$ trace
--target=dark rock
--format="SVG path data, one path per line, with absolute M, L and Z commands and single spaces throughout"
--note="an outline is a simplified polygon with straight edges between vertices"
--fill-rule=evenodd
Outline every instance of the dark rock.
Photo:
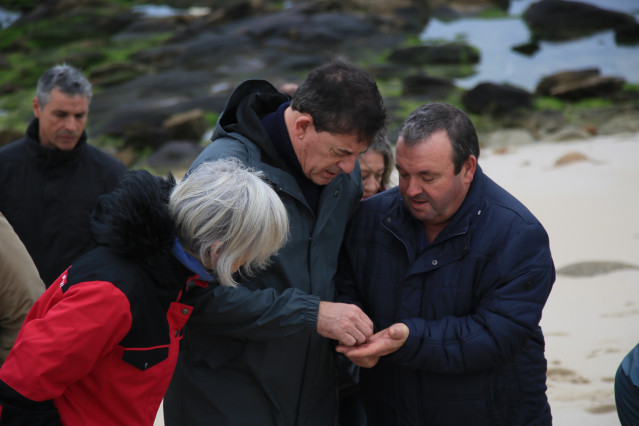
M 52 0 L 44 2 L 39 2 L 35 8 L 24 14 L 15 22 L 12 26 L 26 28 L 31 43 L 41 47 L 56 47 L 61 44 L 84 39 L 98 39 L 104 37 L 108 37 L 124 28 L 137 19 L 137 15 L 127 8 L 111 2 L 102 2 L 91 0 Z
M 424 96 L 428 99 L 445 99 L 455 87 L 454 83 L 448 79 L 437 78 L 424 75 L 411 75 L 404 78 L 403 83 L 403 95 L 410 96 L 417 95 Z
M 179 28 L 175 30 L 171 38 L 170 42 L 181 42 L 196 37 L 203 32 L 208 31 L 216 31 L 221 24 L 246 19 L 262 10 L 261 5 L 253 5 L 254 2 L 241 1 L 228 5 L 216 5 L 212 7 L 211 13 L 198 19 L 193 20 L 190 24 L 183 28 Z
M 505 11 L 509 10 L 510 0 L 427 0 L 433 11 L 433 16 L 439 17 L 437 19 L 448 18 L 476 17 L 485 11 L 497 7 Z
M 463 17 L 463 14 L 453 9 L 447 5 L 440 5 L 433 9 L 432 13 L 433 17 L 434 17 L 444 22 L 449 22 L 454 21 Z
M 597 77 L 585 81 L 563 87 L 558 87 L 554 96 L 573 101 L 588 98 L 614 98 L 616 94 L 622 90 L 626 82 L 622 77 Z
M 618 45 L 632 45 L 639 44 L 639 22 L 631 25 L 620 27 L 615 30 L 615 40 Z
M 621 28 L 637 23 L 633 16 L 628 14 L 604 9 L 589 4 L 565 0 L 541 0 L 530 5 L 523 15 L 524 19 L 534 36 L 543 39 L 557 41 L 575 39 L 606 30 Z
M 461 43 L 454 42 L 440 45 L 424 46 L 414 46 L 396 49 L 391 52 L 388 59 L 393 62 L 414 65 L 441 64 L 471 64 L 479 62 L 479 53 L 477 49 L 471 46 Z
M 95 94 L 91 103 L 90 119 L 92 136 L 104 134 L 114 137 L 123 137 L 129 143 L 139 147 L 157 147 L 169 140 L 171 136 L 170 132 L 162 128 L 164 121 L 176 114 L 198 108 L 208 112 L 221 112 L 225 104 L 228 93 L 234 86 L 229 86 L 227 90 L 212 94 L 212 87 L 218 80 L 214 80 L 209 72 L 199 71 L 174 70 L 158 74 L 144 75 L 128 82 Z
M 178 113 L 173 115 L 163 122 L 163 127 L 168 130 L 172 137 L 176 139 L 199 142 L 202 137 L 207 130 L 207 126 L 203 111 L 200 109 L 195 109 L 180 113 Z
M 625 83 L 625 79 L 618 77 L 601 77 L 598 69 L 585 69 L 585 70 L 561 72 L 550 76 L 544 77 L 537 86 L 536 93 L 540 95 L 547 95 L 573 101 L 593 97 L 609 98 L 614 96 L 621 91 Z
M 540 48 L 538 42 L 534 41 L 518 45 L 512 47 L 512 50 L 525 55 L 530 56 L 536 53 Z
M 543 77 L 537 85 L 535 93 L 541 96 L 552 96 L 555 87 L 573 83 L 577 81 L 581 81 L 600 76 L 600 70 L 597 68 L 586 68 L 588 69 L 566 71 L 553 74 L 552 75 Z
M 144 164 L 152 168 L 157 171 L 165 173 L 174 170 L 178 170 L 187 169 L 204 148 L 196 143 L 187 141 L 171 141 L 161 146 L 158 150 L 148 157 Z
M 150 72 L 149 68 L 139 63 L 111 63 L 93 69 L 89 74 L 88 77 L 94 86 L 98 86 L 107 87 L 123 83 Z
M 491 83 L 482 83 L 467 91 L 462 94 L 462 102 L 467 109 L 471 112 L 479 114 L 489 114 L 495 116 L 500 116 L 514 113 L 532 108 L 532 95 L 526 91 L 522 89 L 506 85 L 499 85 Z
M 374 27 L 361 18 L 347 14 L 335 12 L 310 15 L 292 12 L 288 13 L 280 13 L 257 17 L 244 21 L 243 28 L 238 28 L 239 32 L 254 39 L 277 38 L 283 38 L 312 45 L 332 43 L 338 43 L 345 38 L 365 36 L 375 32 Z
M 171 138 L 170 132 L 160 126 L 155 126 L 150 123 L 150 120 L 146 120 L 138 116 L 136 121 L 130 120 L 125 126 L 121 135 L 116 135 L 122 137 L 125 147 L 130 147 L 141 152 L 149 147 L 153 152 L 169 141 Z
M 104 43 L 97 41 L 99 42 L 88 42 L 82 43 L 82 49 L 70 52 L 61 57 L 58 62 L 71 64 L 75 67 L 82 70 L 86 69 L 92 66 L 93 64 L 105 61 L 107 57 L 103 48 Z
M 430 19 L 430 11 L 428 6 L 428 2 L 422 2 L 419 6 L 411 7 L 407 7 L 395 9 L 392 19 L 397 28 L 407 31 L 420 31 L 426 26 Z
M 148 35 L 156 33 L 169 32 L 177 32 L 181 27 L 185 27 L 198 19 L 195 17 L 189 17 L 181 15 L 174 16 L 146 18 L 142 18 L 133 22 L 124 29 L 118 34 L 117 39 L 130 38 L 136 35 Z

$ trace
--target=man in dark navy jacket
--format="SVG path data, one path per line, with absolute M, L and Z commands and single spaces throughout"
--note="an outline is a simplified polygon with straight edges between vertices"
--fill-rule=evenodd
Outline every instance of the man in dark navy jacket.
M 371 425 L 475 425 L 550 425 L 552 419 L 546 395 L 546 361 L 544 355 L 544 338 L 538 322 L 556 276 L 546 231 L 528 209 L 484 174 L 478 164 L 479 148 L 475 127 L 465 113 L 450 105 L 435 103 L 422 106 L 412 113 L 402 127 L 397 144 L 396 163 L 399 174 L 399 187 L 363 201 L 348 230 L 336 282 L 341 301 L 358 304 L 373 320 L 377 332 L 364 344 L 357 347 L 338 346 L 337 350 L 362 367 L 359 385 Z
M 57 65 L 45 71 L 39 79 L 33 103 L 34 118 L 28 127 L 24 138 L 0 148 L 0 211 L 4 214 L 27 249 L 34 262 L 43 281 L 47 287 L 78 257 L 96 246 L 90 231 L 90 216 L 98 197 L 114 188 L 122 175 L 126 172 L 126 167 L 117 159 L 95 147 L 88 144 L 85 130 L 92 94 L 90 82 L 75 68 L 68 65 Z

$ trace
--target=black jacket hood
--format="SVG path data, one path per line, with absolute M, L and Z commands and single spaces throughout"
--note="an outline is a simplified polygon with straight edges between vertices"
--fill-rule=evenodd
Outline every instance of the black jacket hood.
M 234 133 L 239 133 L 260 147 L 263 156 L 262 161 L 279 168 L 287 168 L 277 152 L 263 126 L 261 120 L 264 116 L 277 110 L 280 105 L 291 100 L 290 96 L 280 92 L 270 83 L 264 80 L 253 79 L 245 81 L 236 87 L 229 99 L 215 129 L 211 138 L 213 142 L 219 138 Z
M 131 170 L 126 173 L 113 191 L 99 197 L 91 218 L 91 228 L 97 243 L 107 247 L 116 252 L 133 258 L 146 259 L 166 254 L 171 250 L 175 239 L 175 227 L 168 211 L 168 202 L 171 190 L 175 185 L 175 180 L 171 175 L 166 179 L 155 176 L 144 170 Z

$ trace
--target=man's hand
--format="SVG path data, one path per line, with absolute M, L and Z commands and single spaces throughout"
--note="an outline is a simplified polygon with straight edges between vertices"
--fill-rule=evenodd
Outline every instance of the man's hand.
M 341 345 L 348 346 L 364 343 L 373 333 L 373 324 L 369 317 L 356 305 L 321 301 L 319 307 L 317 325 L 317 332 L 322 336 L 333 339 L 338 340 Z
M 367 342 L 359 346 L 354 346 L 338 345 L 336 348 L 337 352 L 343 353 L 347 357 L 355 364 L 361 367 L 370 368 L 376 365 L 380 357 L 394 352 L 404 345 L 409 335 L 409 328 L 403 323 L 396 323 L 384 330 L 380 331 L 372 336 Z

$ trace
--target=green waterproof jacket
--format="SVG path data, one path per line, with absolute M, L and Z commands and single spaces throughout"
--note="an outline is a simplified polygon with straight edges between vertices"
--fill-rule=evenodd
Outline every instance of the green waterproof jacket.
M 201 425 L 336 425 L 337 397 L 336 362 L 333 342 L 316 334 L 319 301 L 334 301 L 336 296 L 333 281 L 340 249 L 347 222 L 356 207 L 362 192 L 359 166 L 350 174 L 342 173 L 323 188 L 316 214 L 308 205 L 295 179 L 287 170 L 260 123 L 259 119 L 289 99 L 263 80 L 249 80 L 236 88 L 219 120 L 210 144 L 193 163 L 192 169 L 202 162 L 235 156 L 249 166 L 264 172 L 280 196 L 289 214 L 291 237 L 274 258 L 269 268 L 251 279 L 242 278 L 237 289 L 215 285 L 189 292 L 194 311 L 184 332 L 178 365 L 164 402 L 166 426 Z

